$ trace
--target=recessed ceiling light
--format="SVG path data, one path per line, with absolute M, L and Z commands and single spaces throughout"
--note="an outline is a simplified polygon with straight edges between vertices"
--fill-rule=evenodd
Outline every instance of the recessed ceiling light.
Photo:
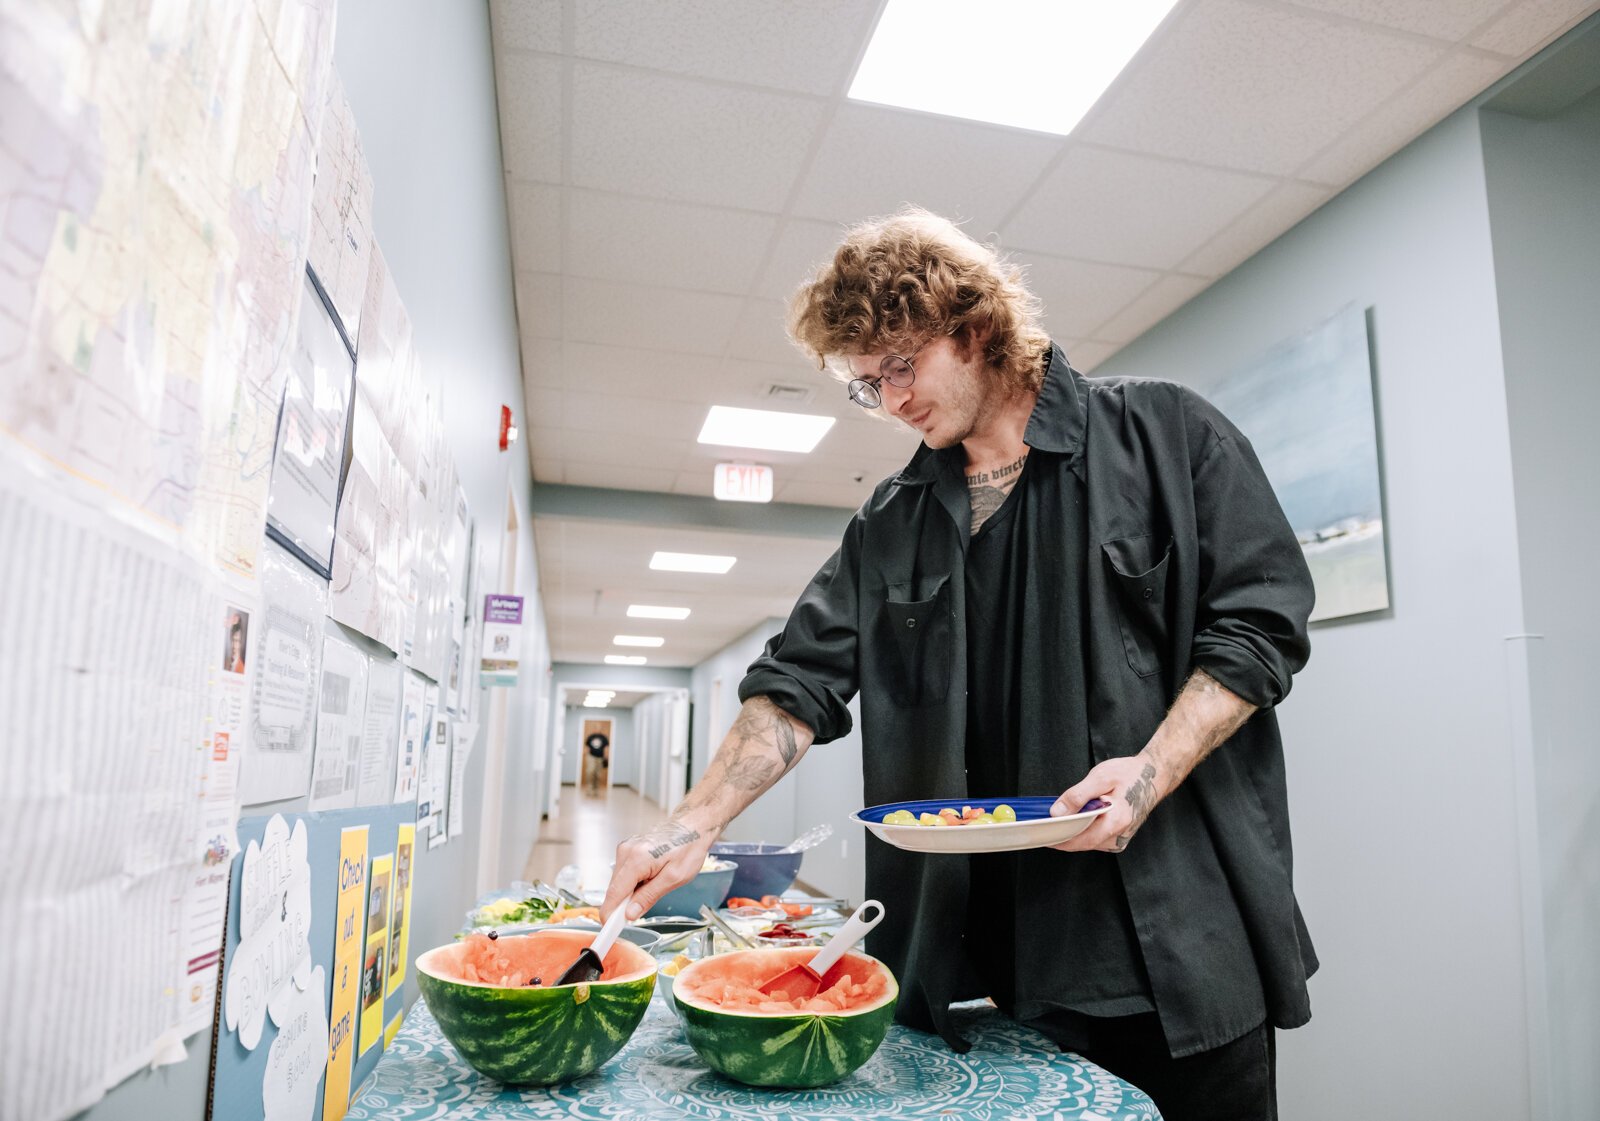
M 609 706 L 609 701 L 592 700 L 586 699 L 583 703 L 583 707 L 594 708 L 605 708 Z
M 661 647 L 664 643 L 664 638 L 654 636 L 614 635 L 613 645 L 636 647 Z
M 691 609 L 678 607 L 639 605 L 635 604 L 628 607 L 627 612 L 628 617 L 676 620 L 684 620 L 691 614 Z
M 643 656 L 617 655 L 613 654 L 604 656 L 604 663 L 611 665 L 621 665 L 632 666 L 643 665 L 647 663 L 647 658 Z
M 653 555 L 650 564 L 650 569 L 667 571 L 726 574 L 736 562 L 737 557 L 656 551 Z
M 711 407 L 698 438 L 699 443 L 723 446 L 809 453 L 835 423 L 834 417 L 738 408 L 717 405 Z
M 1040 3 L 1036 0 L 986 0 L 979 12 L 962 0 L 888 0 L 848 93 L 851 99 L 1063 135 L 1071 132 L 1171 10 L 1176 0 L 1120 0 L 1098 3 Z

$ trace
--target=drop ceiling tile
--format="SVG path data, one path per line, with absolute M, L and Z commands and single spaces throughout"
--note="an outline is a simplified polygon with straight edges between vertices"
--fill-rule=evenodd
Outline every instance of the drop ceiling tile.
M 532 386 L 524 386 L 526 416 L 519 421 L 523 427 L 561 427 L 564 423 L 564 408 L 566 395 L 561 390 Z
M 1152 287 L 1137 297 L 1126 307 L 1088 334 L 1107 342 L 1125 343 L 1132 340 L 1176 310 L 1212 283 L 1212 279 L 1178 274 L 1165 274 Z
M 670 439 L 653 436 L 632 436 L 625 440 L 607 439 L 604 433 L 565 431 L 564 459 L 569 481 L 574 479 L 577 468 L 583 464 L 593 464 L 648 468 L 662 472 L 658 486 L 664 489 L 682 468 L 693 442 L 682 439 Z
M 833 405 L 846 401 L 844 385 L 810 365 L 798 349 L 790 346 L 791 360 L 786 362 L 764 362 L 731 358 L 723 360 L 718 369 L 729 391 L 748 401 L 752 407 L 771 407 L 790 408 L 813 412 L 828 412 Z M 771 391 L 776 387 L 797 392 L 776 395 Z
M 701 403 L 664 400 L 656 397 L 616 396 L 594 393 L 567 392 L 562 422 L 568 430 L 599 433 L 616 436 L 657 436 L 683 440 L 694 440 L 706 418 L 708 406 Z
M 727 353 L 729 357 L 779 364 L 792 360 L 800 353 L 787 336 L 785 325 L 786 308 L 782 302 L 752 299 L 747 301 L 736 323 Z
M 514 178 L 559 182 L 563 180 L 562 127 L 562 64 L 558 59 L 514 50 L 500 50 L 494 55 L 503 156 L 506 173 Z
M 1448 4 L 1434 0 L 1287 0 L 1295 6 L 1455 42 L 1505 7 L 1507 0 L 1451 0 Z
M 787 0 L 678 0 L 671 4 L 642 4 L 635 0 L 585 0 L 576 6 L 575 49 L 579 56 L 708 78 L 827 95 L 841 91 L 877 7 L 876 0 L 810 0 L 800 5 Z
M 815 269 L 830 260 L 845 232 L 841 224 L 790 218 L 784 224 L 759 283 L 755 289 L 755 295 L 770 300 L 786 301 Z
M 564 366 L 563 353 L 563 344 L 557 339 L 536 336 L 525 330 L 521 334 L 522 366 L 526 385 L 530 387 L 559 388 L 562 384 Z
M 524 438 L 528 441 L 529 453 L 534 462 L 557 463 L 565 463 L 567 459 L 567 441 L 565 431 L 559 427 L 539 426 L 530 426 L 525 432 Z
M 705 402 L 729 383 L 718 371 L 717 360 L 708 356 L 616 346 L 570 343 L 566 347 L 563 384 L 566 388 L 627 397 L 660 398 L 673 401 Z
M 1595 11 L 1598 6 L 1590 0 L 1524 0 L 1510 8 L 1497 20 L 1472 39 L 1473 46 L 1521 59 L 1570 28 L 1585 16 Z
M 1089 340 L 1078 343 L 1070 358 L 1074 367 L 1085 374 L 1092 373 L 1100 363 L 1121 349 L 1121 344 Z
M 1297 177 L 1341 186 L 1357 179 L 1477 95 L 1510 69 L 1511 62 L 1462 53 L 1451 56 L 1401 96 L 1393 99 L 1301 169 Z
M 1024 266 L 1027 286 L 1042 303 L 1046 328 L 1053 337 L 1072 338 L 1093 334 L 1093 329 L 1155 283 L 1162 274 L 1152 269 L 1140 269 L 1020 252 L 1012 255 L 1018 264 Z
M 707 466 L 680 471 L 672 485 L 672 493 L 684 495 L 707 497 L 711 496 L 713 491 L 713 469 Z
M 1168 161 L 1130 153 L 1080 146 L 1073 148 L 1005 228 L 1003 240 L 1006 245 L 1053 255 L 1162 270 L 1172 269 L 1216 230 L 1240 215 L 1270 191 L 1275 181 L 1258 176 Z
M 745 295 L 752 285 L 778 225 L 777 217 L 743 211 L 575 190 L 567 198 L 567 239 L 572 275 L 642 284 L 658 284 L 668 278 L 674 287 Z
M 562 271 L 562 188 L 553 185 L 524 181 L 512 180 L 507 185 L 507 204 L 511 226 L 513 268 L 520 272 L 558 273 Z
M 791 210 L 798 215 L 853 223 L 913 203 L 962 223 L 970 235 L 986 243 L 1004 214 L 1020 200 L 1061 146 L 1061 140 L 1015 130 L 897 109 L 850 104 L 840 109 L 826 130 L 819 150 L 806 175 Z
M 1123 84 L 1086 127 L 1083 140 L 1225 167 L 1285 176 L 1418 77 L 1447 52 L 1445 46 L 1284 9 L 1262 7 L 1235 0 L 1213 0 L 1190 9 L 1189 14 L 1153 43 Z
M 661 491 L 674 477 L 671 472 L 658 468 L 589 463 L 574 463 L 567 466 L 567 484 L 641 491 Z M 649 621 L 653 626 L 656 621 L 635 620 L 635 625 Z
M 1282 183 L 1269 195 L 1185 259 L 1180 266 L 1181 272 L 1214 278 L 1224 275 L 1282 234 L 1333 196 L 1334 189 L 1299 183 Z
M 734 296 L 621 284 L 570 277 L 564 288 L 566 338 L 577 341 L 715 355 L 723 352 L 744 301 Z
M 559 460 L 539 458 L 534 458 L 533 463 L 533 470 L 534 478 L 537 482 L 553 484 L 559 484 L 565 481 L 563 464 Z
M 552 52 L 561 51 L 561 0 L 491 0 L 490 7 L 492 37 L 496 48 Z
M 640 195 L 776 212 L 782 209 L 825 111 L 822 103 L 790 95 L 754 91 L 594 64 L 576 63 L 573 72 L 570 183 Z
M 556 339 L 562 337 L 564 301 L 560 276 L 547 273 L 527 273 L 519 272 L 513 275 L 519 327 L 524 336 Z

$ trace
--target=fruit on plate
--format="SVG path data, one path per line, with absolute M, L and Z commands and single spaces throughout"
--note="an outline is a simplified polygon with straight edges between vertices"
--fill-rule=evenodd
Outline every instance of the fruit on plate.
M 621 1049 L 645 1015 L 655 984 L 657 965 L 645 949 L 620 939 L 604 957 L 602 976 L 594 982 L 561 986 L 553 983 L 596 936 L 591 932 L 553 928 L 524 935 L 489 937 L 475 933 L 460 941 L 428 951 L 416 961 L 420 988 L 443 1033 L 466 1061 L 484 1076 L 515 1085 L 543 1085 L 571 1080 L 591 1073 Z
M 846 1077 L 869 1059 L 881 1043 L 891 1023 L 899 989 L 892 972 L 875 958 L 849 952 L 824 977 L 821 989 L 812 999 L 790 1000 L 786 995 L 762 993 L 758 986 L 817 954 L 809 948 L 766 948 L 725 953 L 694 962 L 679 973 L 673 985 L 673 998 L 690 1045 L 710 1067 L 726 1076 L 751 1085 L 796 1088 L 820 1087 Z
M 986 811 L 979 807 L 964 805 L 959 812 L 952 807 L 943 807 L 936 813 L 924 812 L 916 816 L 907 810 L 897 810 L 885 815 L 881 824 L 890 825 L 954 826 L 973 824 L 1011 823 L 1017 821 L 1015 811 L 1011 806 L 1001 803 L 992 811 Z

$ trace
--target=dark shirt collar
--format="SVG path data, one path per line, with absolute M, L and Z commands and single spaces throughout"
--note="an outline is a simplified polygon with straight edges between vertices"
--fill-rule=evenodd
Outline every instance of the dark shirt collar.
M 1084 377 L 1072 367 L 1059 347 L 1052 343 L 1045 376 L 1024 433 L 1024 441 L 1030 448 L 1072 456 L 1080 449 L 1086 425 L 1087 407 L 1087 387 Z M 923 443 L 896 478 L 901 484 L 920 485 L 936 481 L 942 471 L 952 471 L 959 477 L 965 474 L 960 444 L 936 451 Z

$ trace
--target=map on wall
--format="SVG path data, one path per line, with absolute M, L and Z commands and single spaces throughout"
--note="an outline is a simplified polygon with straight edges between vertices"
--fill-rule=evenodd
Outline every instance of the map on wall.
M 1314 580 L 1316 596 L 1312 622 L 1380 610 L 1390 606 L 1379 459 L 1367 321 L 1365 310 L 1351 305 L 1324 322 L 1275 346 L 1253 363 L 1226 376 L 1205 393 L 1249 438 L 1303 549 Z

